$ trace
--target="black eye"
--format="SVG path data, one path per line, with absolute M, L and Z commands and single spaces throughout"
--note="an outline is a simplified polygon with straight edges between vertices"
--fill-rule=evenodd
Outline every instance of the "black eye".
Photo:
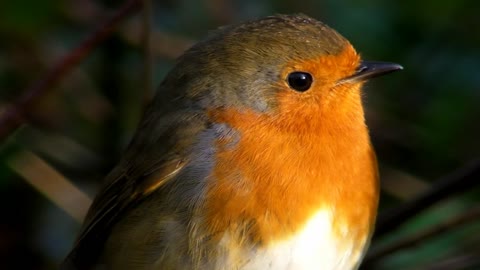
M 289 74 L 287 78 L 289 86 L 294 90 L 303 92 L 309 89 L 310 88 L 313 81 L 311 74 L 304 72 L 293 72 Z

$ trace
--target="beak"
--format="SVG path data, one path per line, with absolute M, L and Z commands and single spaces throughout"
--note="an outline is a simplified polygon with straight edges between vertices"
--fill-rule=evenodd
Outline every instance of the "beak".
M 361 61 L 359 66 L 356 71 L 356 73 L 348 77 L 342 79 L 337 82 L 337 84 L 350 83 L 360 82 L 379 76 L 383 75 L 403 69 L 401 65 L 394 63 L 385 62 L 369 61 Z

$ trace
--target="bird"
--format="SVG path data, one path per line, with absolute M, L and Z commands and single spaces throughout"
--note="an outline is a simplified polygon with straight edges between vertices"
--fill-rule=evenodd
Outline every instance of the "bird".
M 89 210 L 77 240 L 62 265 L 61 269 L 195 269 L 239 269 L 303 269 L 344 270 L 357 269 L 368 247 L 374 228 L 379 198 L 379 178 L 376 158 L 364 117 L 362 86 L 368 79 L 403 69 L 399 64 L 363 60 L 347 39 L 325 24 L 304 14 L 283 15 L 279 14 L 222 27 L 212 32 L 181 55 L 160 84 L 137 129 L 119 162 L 109 174 Z

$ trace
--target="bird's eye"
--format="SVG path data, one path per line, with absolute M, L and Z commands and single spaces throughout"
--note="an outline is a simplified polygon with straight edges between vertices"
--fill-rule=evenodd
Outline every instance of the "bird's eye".
M 313 81 L 313 79 L 312 75 L 306 72 L 293 72 L 289 74 L 288 75 L 287 80 L 290 87 L 295 90 L 298 91 L 302 92 L 306 91 L 310 88 Z

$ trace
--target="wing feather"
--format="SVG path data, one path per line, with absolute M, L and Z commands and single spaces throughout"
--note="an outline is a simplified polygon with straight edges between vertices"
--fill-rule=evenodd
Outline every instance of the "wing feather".
M 206 122 L 201 113 L 195 112 L 191 109 L 182 111 L 177 104 L 172 104 L 159 111 L 151 108 L 159 104 L 153 104 L 147 112 L 142 123 L 120 162 L 105 179 L 106 184 L 100 191 L 89 210 L 80 234 L 72 250 L 62 265 L 61 269 L 90 269 L 94 266 L 102 252 L 103 248 L 112 228 L 124 212 L 141 202 L 155 191 L 164 188 L 166 183 L 173 181 L 188 163 L 188 158 L 193 141 L 197 134 L 205 128 Z

